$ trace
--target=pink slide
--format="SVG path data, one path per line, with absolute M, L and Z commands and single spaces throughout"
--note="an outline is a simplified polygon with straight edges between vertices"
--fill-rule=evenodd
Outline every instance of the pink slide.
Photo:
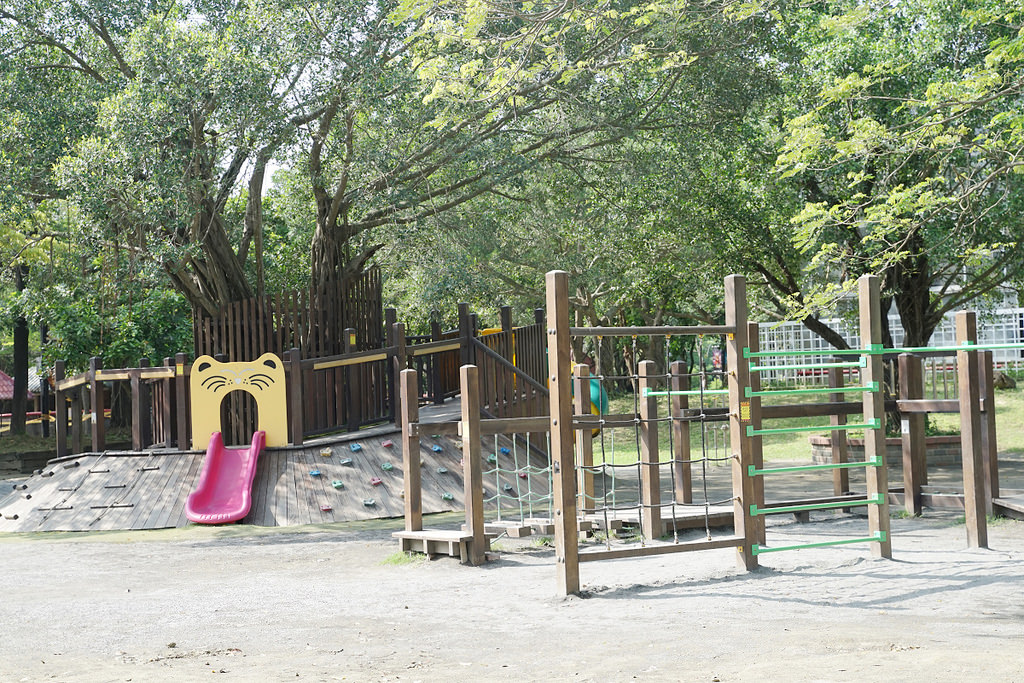
M 237 521 L 245 517 L 252 505 L 251 491 L 256 471 L 257 460 L 265 444 L 265 431 L 258 431 L 253 434 L 251 448 L 224 448 L 221 432 L 214 432 L 211 437 L 201 473 L 195 489 L 189 496 L 186 503 L 186 516 L 192 522 L 204 524 L 218 524 Z

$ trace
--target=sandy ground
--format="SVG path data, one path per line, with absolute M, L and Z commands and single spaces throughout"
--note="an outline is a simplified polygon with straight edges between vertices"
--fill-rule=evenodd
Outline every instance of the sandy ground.
M 931 512 L 923 519 L 893 519 L 894 560 L 872 560 L 868 546 L 854 545 L 762 555 L 762 569 L 747 574 L 736 569 L 733 549 L 584 564 L 585 597 L 556 598 L 552 550 L 529 541 L 498 540 L 501 558 L 481 568 L 462 566 L 452 559 L 402 561 L 385 523 L 269 531 L 241 528 L 0 536 L 0 571 L 4 588 L 0 605 L 0 681 L 301 680 L 326 681 L 458 680 L 687 681 L 1024 681 L 1024 522 L 1002 521 L 990 526 L 990 550 L 967 550 L 965 529 L 953 513 Z M 808 525 L 780 519 L 770 528 L 770 545 L 864 534 L 864 518 L 822 513 Z

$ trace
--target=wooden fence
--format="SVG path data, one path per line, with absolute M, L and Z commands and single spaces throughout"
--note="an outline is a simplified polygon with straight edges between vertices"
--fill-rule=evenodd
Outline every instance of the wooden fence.
M 434 330 L 428 341 L 424 336 L 406 338 L 403 324 L 394 322 L 395 311 L 387 311 L 388 335 L 384 345 L 373 349 L 357 350 L 355 329 L 344 330 L 345 353 L 316 358 L 304 358 L 302 350 L 294 347 L 282 355 L 288 379 L 289 440 L 299 446 L 305 438 L 393 421 L 398 400 L 397 373 L 411 366 L 417 371 L 421 402 L 441 402 L 457 393 L 459 365 L 477 363 L 481 378 L 480 407 L 483 414 L 498 417 L 516 417 L 546 414 L 545 353 L 543 323 L 512 329 L 510 309 L 502 309 L 502 331 L 478 337 L 476 318 L 462 304 L 459 329 L 448 331 Z M 83 452 L 84 424 L 90 424 L 90 449 L 95 452 L 106 450 L 106 410 L 116 382 L 128 382 L 130 400 L 131 449 L 140 450 L 154 446 L 187 450 L 191 446 L 189 376 L 191 364 L 183 353 L 163 360 L 163 366 L 151 367 L 145 359 L 136 368 L 104 369 L 99 358 L 91 359 L 89 370 L 71 378 L 65 377 L 65 363 L 56 363 L 56 423 L 58 456 Z M 247 444 L 257 420 L 252 398 L 243 392 L 231 392 L 222 406 L 222 422 L 226 445 Z
M 282 357 L 290 348 L 299 348 L 303 358 L 315 358 L 341 354 L 353 345 L 356 350 L 379 348 L 383 343 L 382 282 L 379 268 L 371 268 L 352 281 L 347 290 L 332 298 L 328 310 L 318 310 L 311 307 L 312 290 L 249 299 L 225 306 L 215 317 L 197 311 L 194 316 L 194 352 L 196 356 L 206 354 L 233 362 L 256 358 L 266 352 L 272 352 Z M 351 345 L 347 330 L 355 331 L 355 340 Z

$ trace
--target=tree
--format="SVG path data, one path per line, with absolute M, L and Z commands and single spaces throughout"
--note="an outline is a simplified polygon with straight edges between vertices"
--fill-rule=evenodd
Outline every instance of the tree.
M 818 102 L 790 122 L 789 136 L 780 158 L 787 175 L 795 180 L 808 204 L 797 217 L 797 242 L 809 256 L 817 304 L 836 295 L 839 281 L 867 272 L 881 273 L 885 294 L 897 305 L 908 346 L 925 345 L 944 315 L 991 291 L 1024 264 L 1024 242 L 1020 242 L 1024 139 L 1021 62 L 1024 57 L 1020 3 L 1000 0 L 966 0 L 959 2 L 922 2 L 914 6 L 831 2 L 823 15 L 804 13 L 799 18 L 808 61 L 825 68 L 811 69 Z

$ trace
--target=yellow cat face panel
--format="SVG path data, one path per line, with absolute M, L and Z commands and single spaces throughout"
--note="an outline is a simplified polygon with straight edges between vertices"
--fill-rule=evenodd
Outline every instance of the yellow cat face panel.
M 287 406 L 285 373 L 282 361 L 274 353 L 266 353 L 254 361 L 226 363 L 218 361 L 207 355 L 200 356 L 193 363 L 190 376 L 192 418 L 192 448 L 202 450 L 207 448 L 211 434 L 223 430 L 220 421 L 222 398 L 232 391 L 243 391 L 253 396 L 256 402 L 258 411 L 258 429 L 266 432 L 266 446 L 284 446 L 288 444 L 287 425 Z

